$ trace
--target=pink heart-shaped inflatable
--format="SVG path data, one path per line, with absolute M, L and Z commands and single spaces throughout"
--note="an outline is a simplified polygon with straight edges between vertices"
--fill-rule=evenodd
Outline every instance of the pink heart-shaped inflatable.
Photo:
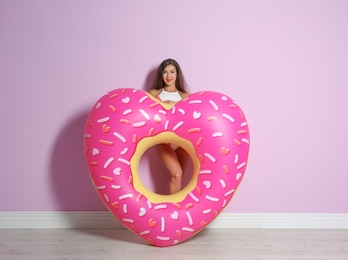
M 90 113 L 85 130 L 85 154 L 90 174 L 98 194 L 107 207 L 122 224 L 143 239 L 156 246 L 170 246 L 184 241 L 203 229 L 206 225 L 213 221 L 221 211 L 230 201 L 242 179 L 246 168 L 249 148 L 249 132 L 246 119 L 241 109 L 232 99 L 227 96 L 216 92 L 208 91 L 192 94 L 187 98 L 171 106 L 160 102 L 141 90 L 125 88 L 113 90 L 98 101 Z M 174 143 L 184 148 L 189 154 L 193 163 L 193 175 L 188 185 L 181 192 L 171 195 L 159 195 L 146 188 L 140 180 L 138 166 L 141 157 L 148 148 L 160 143 Z

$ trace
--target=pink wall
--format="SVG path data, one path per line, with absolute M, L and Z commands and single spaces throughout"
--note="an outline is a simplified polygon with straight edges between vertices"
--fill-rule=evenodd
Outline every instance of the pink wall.
M 348 1 L 277 1 L 158 1 L 21 1 L 1 0 L 0 5 L 0 84 L 2 92 L 0 96 L 1 125 L 0 130 L 1 185 L 0 194 L 0 211 L 51 211 L 106 210 L 94 190 L 85 167 L 82 145 L 85 119 L 95 101 L 106 92 L 114 88 L 127 87 L 144 89 L 155 67 L 164 59 L 170 57 L 177 59 L 181 65 L 192 92 L 203 90 L 215 90 L 227 94 L 240 104 L 248 118 L 252 141 L 250 159 L 245 178 L 241 186 L 225 212 L 258 213 L 284 212 L 289 213 L 348 213 L 348 181 L 348 101 Z

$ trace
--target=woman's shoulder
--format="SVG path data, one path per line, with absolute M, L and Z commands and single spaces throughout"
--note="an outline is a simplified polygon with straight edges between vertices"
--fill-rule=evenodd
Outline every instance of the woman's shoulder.
M 186 92 L 179 91 L 179 93 L 183 100 L 184 99 L 188 97 L 190 95 Z
M 148 91 L 149 94 L 156 98 L 159 96 L 162 90 L 163 89 L 152 89 Z

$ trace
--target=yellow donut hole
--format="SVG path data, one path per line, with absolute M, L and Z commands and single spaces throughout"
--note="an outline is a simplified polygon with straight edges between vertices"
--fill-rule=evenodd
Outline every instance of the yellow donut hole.
M 132 171 L 134 189 L 145 196 L 151 203 L 177 203 L 183 201 L 188 194 L 193 190 L 194 190 L 197 184 L 198 173 L 200 168 L 200 163 L 197 157 L 193 146 L 191 142 L 186 139 L 182 138 L 171 132 L 164 132 L 154 136 L 146 137 L 142 139 L 138 142 L 136 150 L 130 161 L 131 165 L 131 173 Z M 172 143 L 176 144 L 184 149 L 188 154 L 192 161 L 193 170 L 192 177 L 188 184 L 179 192 L 171 195 L 161 195 L 154 192 L 147 188 L 143 183 L 140 178 L 138 169 L 140 160 L 144 153 L 150 148 L 156 145 L 163 143 Z

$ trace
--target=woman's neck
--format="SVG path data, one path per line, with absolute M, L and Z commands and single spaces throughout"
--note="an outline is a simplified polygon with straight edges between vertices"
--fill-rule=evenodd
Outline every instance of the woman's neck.
M 165 86 L 163 89 L 167 92 L 176 92 L 177 90 L 175 86 L 176 85 L 173 85 L 169 86 Z

